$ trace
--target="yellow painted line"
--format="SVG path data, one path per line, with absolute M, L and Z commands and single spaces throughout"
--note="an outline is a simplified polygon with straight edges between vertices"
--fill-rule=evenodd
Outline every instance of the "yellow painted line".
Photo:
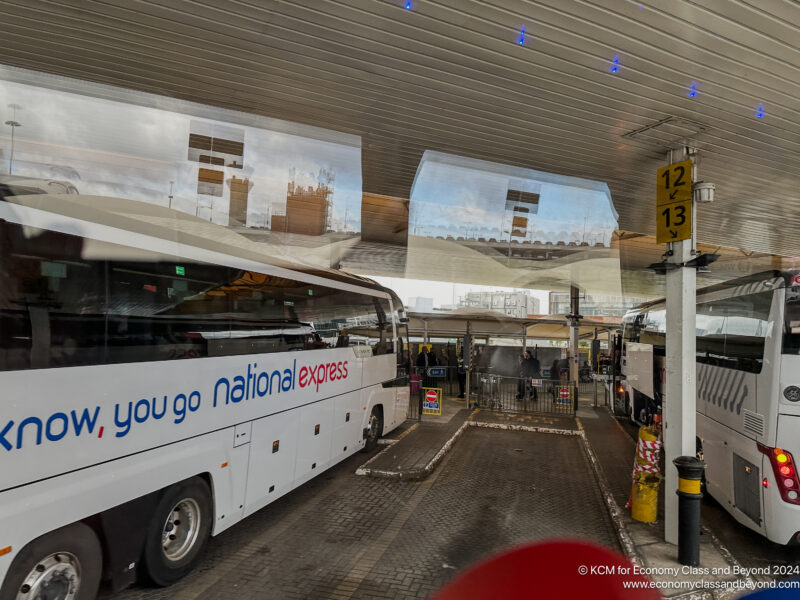
M 395 438 L 394 439 L 398 441 L 407 435 L 416 428 L 418 427 L 419 423 L 414 423 L 414 424 Z

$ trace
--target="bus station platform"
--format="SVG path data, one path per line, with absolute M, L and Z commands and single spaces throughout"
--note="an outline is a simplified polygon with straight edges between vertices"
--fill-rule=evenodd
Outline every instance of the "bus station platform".
M 755 575 L 743 578 L 735 572 L 744 568 L 714 535 L 708 527 L 703 528 L 700 551 L 701 566 L 696 573 L 688 572 L 677 562 L 677 547 L 664 542 L 663 517 L 665 488 L 659 487 L 659 521 L 651 524 L 635 521 L 625 507 L 631 492 L 631 478 L 635 447 L 635 428 L 621 425 L 605 407 L 595 407 L 586 398 L 580 402 L 576 417 L 495 411 L 477 408 L 468 412 L 462 404 L 446 399 L 442 417 L 435 417 L 437 422 L 423 420 L 397 436 L 397 441 L 389 440 L 390 445 L 358 469 L 356 474 L 411 481 L 422 479 L 433 473 L 446 454 L 458 446 L 460 437 L 471 427 L 493 430 L 523 432 L 550 439 L 556 436 L 575 436 L 583 441 L 585 455 L 594 472 L 594 478 L 603 498 L 606 509 L 615 526 L 617 544 L 632 561 L 654 571 L 649 576 L 655 581 L 676 587 L 659 590 L 664 597 L 727 598 L 741 592 L 740 585 L 755 585 Z M 580 486 L 587 485 L 587 480 L 576 481 L 556 471 L 553 477 L 562 483 L 565 496 Z M 712 580 L 721 588 L 709 587 Z M 718 573 L 710 577 L 715 568 Z
M 427 598 L 464 569 L 497 552 L 524 543 L 555 539 L 587 539 L 626 555 L 632 562 L 651 570 L 650 579 L 665 584 L 677 582 L 684 587 L 658 590 L 665 598 L 730 598 L 742 590 L 704 589 L 701 580 L 721 582 L 725 577 L 681 573 L 676 548 L 663 542 L 663 518 L 655 524 L 637 523 L 623 508 L 629 493 L 635 444 L 631 435 L 606 409 L 581 401 L 576 417 L 527 414 L 476 409 L 468 411 L 462 402 L 446 399 L 442 415 L 406 423 L 374 455 L 359 454 L 348 459 L 210 541 L 199 568 L 171 588 L 155 589 L 139 584 L 112 597 L 124 600 L 274 599 L 400 599 Z M 724 568 L 739 564 L 706 529 L 701 541 L 701 567 Z M 730 575 L 730 582 L 742 581 L 742 576 Z

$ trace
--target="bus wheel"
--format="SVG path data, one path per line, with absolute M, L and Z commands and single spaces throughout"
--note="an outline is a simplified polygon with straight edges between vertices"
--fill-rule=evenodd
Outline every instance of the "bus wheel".
M 373 450 L 377 447 L 378 440 L 382 433 L 383 427 L 383 417 L 381 407 L 375 406 L 372 410 L 369 420 L 367 430 L 367 435 L 364 448 L 363 449 L 364 452 L 369 452 Z
M 18 600 L 32 598 L 55 598 L 66 600 L 93 600 L 98 590 L 102 567 L 102 550 L 96 535 L 91 528 L 82 523 L 75 523 L 40 537 L 23 548 L 10 567 L 0 594 L 0 600 Z
M 148 527 L 143 556 L 144 575 L 154 584 L 160 586 L 168 586 L 182 578 L 193 569 L 210 534 L 212 522 L 212 504 L 209 490 L 205 481 L 199 477 L 195 477 L 171 486 L 164 494 L 155 510 Z

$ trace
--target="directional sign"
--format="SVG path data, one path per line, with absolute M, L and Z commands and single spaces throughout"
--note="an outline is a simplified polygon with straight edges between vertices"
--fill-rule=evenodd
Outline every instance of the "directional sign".
M 447 374 L 447 368 L 442 366 L 443 367 L 429 367 L 426 374 L 430 377 L 445 377 Z
M 691 238 L 692 232 L 692 160 L 685 160 L 657 170 L 657 205 L 656 210 L 657 232 L 657 243 L 673 242 Z

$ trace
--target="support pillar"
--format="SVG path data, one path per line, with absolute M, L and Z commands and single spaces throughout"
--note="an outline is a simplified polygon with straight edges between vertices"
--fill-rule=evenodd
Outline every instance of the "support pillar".
M 678 473 L 673 461 L 680 456 L 695 456 L 696 452 L 696 270 L 692 267 L 680 266 L 666 271 L 666 393 L 663 405 L 665 464 L 665 541 L 674 544 L 678 544 L 678 496 L 671 491 L 678 489 Z M 695 258 L 695 228 L 696 218 L 692 218 L 692 239 L 667 244 L 667 262 L 681 265 Z M 669 164 L 690 158 L 689 148 L 679 151 L 670 151 Z M 693 169 L 693 183 L 697 176 L 696 165 Z M 692 212 L 696 216 L 696 207 L 693 201 Z
M 524 354 L 527 348 L 527 324 L 526 324 L 522 326 L 522 353 Z
M 577 286 L 572 284 L 570 288 L 570 315 L 568 315 L 568 320 L 570 327 L 570 335 L 569 352 L 570 356 L 569 363 L 569 375 L 570 383 L 577 387 L 579 378 L 579 360 L 578 351 L 579 327 L 581 316 L 579 312 L 579 290 Z

